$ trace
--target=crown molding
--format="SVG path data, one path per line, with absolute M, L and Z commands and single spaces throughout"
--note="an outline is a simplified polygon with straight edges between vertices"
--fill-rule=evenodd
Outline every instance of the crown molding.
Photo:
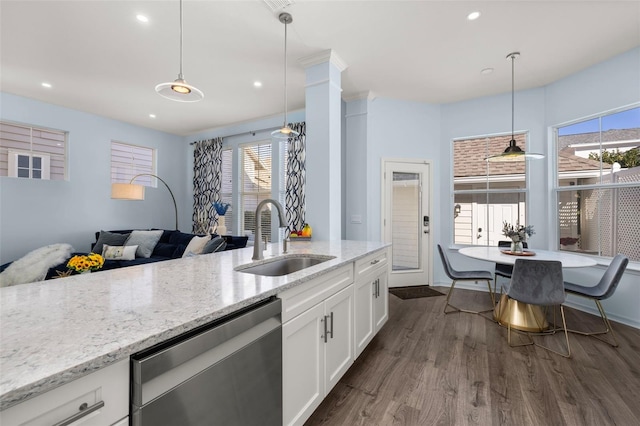
M 339 69 L 340 72 L 344 71 L 348 66 L 332 49 L 329 49 L 318 53 L 301 58 L 297 61 L 305 68 L 308 68 L 312 66 L 327 62 L 329 62 Z
M 364 92 L 360 92 L 343 96 L 343 100 L 347 102 L 351 102 L 352 101 L 365 99 L 369 101 L 373 101 L 377 96 L 373 91 L 362 91 Z

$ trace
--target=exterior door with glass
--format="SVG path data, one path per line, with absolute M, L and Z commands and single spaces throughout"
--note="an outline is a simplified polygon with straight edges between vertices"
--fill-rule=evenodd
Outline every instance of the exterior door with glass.
M 389 277 L 389 287 L 423 285 L 429 285 L 431 280 L 430 231 L 430 165 L 427 161 L 419 160 L 383 160 L 383 165 L 382 234 L 385 242 L 392 242 L 391 270 Z

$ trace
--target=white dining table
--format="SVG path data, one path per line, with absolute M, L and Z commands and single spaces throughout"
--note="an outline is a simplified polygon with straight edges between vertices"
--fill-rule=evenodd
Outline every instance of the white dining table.
M 514 265 L 516 259 L 545 260 L 556 260 L 562 263 L 563 268 L 571 268 L 593 266 L 598 264 L 593 258 L 576 254 L 558 251 L 553 251 L 536 249 L 526 250 L 524 255 L 513 255 L 504 253 L 507 249 L 503 247 L 491 246 L 474 246 L 463 248 L 459 250 L 460 254 L 473 258 L 503 264 Z M 525 254 L 532 253 L 529 256 Z
M 517 259 L 542 260 L 553 260 L 562 262 L 562 268 L 575 268 L 593 266 L 598 264 L 593 258 L 577 254 L 562 252 L 537 249 L 525 250 L 525 254 L 506 254 L 507 249 L 503 247 L 491 246 L 474 246 L 460 249 L 459 253 L 468 257 L 501 264 L 514 265 Z M 540 306 L 527 304 L 508 298 L 506 294 L 501 294 L 500 298 L 494 309 L 494 318 L 499 324 L 506 326 L 510 324 L 512 328 L 530 332 L 540 332 L 550 327 L 546 319 L 546 313 Z M 497 282 L 495 288 L 497 293 Z

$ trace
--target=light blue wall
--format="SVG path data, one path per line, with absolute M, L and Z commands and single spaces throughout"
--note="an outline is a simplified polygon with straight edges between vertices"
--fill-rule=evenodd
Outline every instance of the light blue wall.
M 36 248 L 55 243 L 69 243 L 78 251 L 87 252 L 95 239 L 94 234 L 98 230 L 141 228 L 173 228 L 175 215 L 169 193 L 160 182 L 159 188 L 147 188 L 145 201 L 111 200 L 110 195 L 110 144 L 112 140 L 156 148 L 158 161 L 157 174 L 165 180 L 175 193 L 181 229 L 190 231 L 191 223 L 185 212 L 192 202 L 184 190 L 187 185 L 187 145 L 182 137 L 148 129 L 90 114 L 5 93 L 0 93 L 0 118 L 4 120 L 68 131 L 68 181 L 41 181 L 4 177 L 0 177 L 0 263 L 13 261 Z
M 367 225 L 366 240 L 381 240 L 381 159 L 420 159 L 438 161 L 441 156 L 442 147 L 440 143 L 440 106 L 423 103 L 402 101 L 385 98 L 376 98 L 368 102 L 366 130 L 367 134 L 366 145 L 366 158 L 347 158 L 349 162 L 365 161 L 367 188 L 372 188 L 366 192 L 366 210 L 355 211 L 350 214 L 361 214 Z M 439 185 L 435 181 L 432 186 L 434 191 L 434 197 L 439 197 L 440 191 Z M 359 182 L 347 182 L 347 185 L 353 185 L 353 191 L 362 191 L 357 186 Z

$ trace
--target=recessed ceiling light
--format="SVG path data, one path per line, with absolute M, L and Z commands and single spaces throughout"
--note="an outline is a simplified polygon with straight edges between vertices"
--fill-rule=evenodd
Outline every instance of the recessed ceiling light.
M 153 119 L 157 118 L 156 117 L 156 115 L 154 114 L 149 114 L 149 117 Z
M 141 22 L 145 23 L 149 22 L 149 18 L 141 14 L 137 14 L 139 15 L 136 15 L 136 19 Z
M 481 70 L 481 74 L 485 75 L 488 74 L 492 73 L 495 70 L 492 68 L 486 68 Z
M 52 85 L 50 83 L 46 82 L 43 82 L 41 83 L 42 87 L 48 88 L 52 88 Z
M 473 11 L 475 12 L 471 12 L 467 17 L 467 19 L 471 21 L 474 20 L 478 19 L 480 16 L 481 15 L 479 11 Z
M 257 88 L 262 87 L 262 83 L 260 81 L 256 81 L 252 84 L 255 85 L 253 86 Z

